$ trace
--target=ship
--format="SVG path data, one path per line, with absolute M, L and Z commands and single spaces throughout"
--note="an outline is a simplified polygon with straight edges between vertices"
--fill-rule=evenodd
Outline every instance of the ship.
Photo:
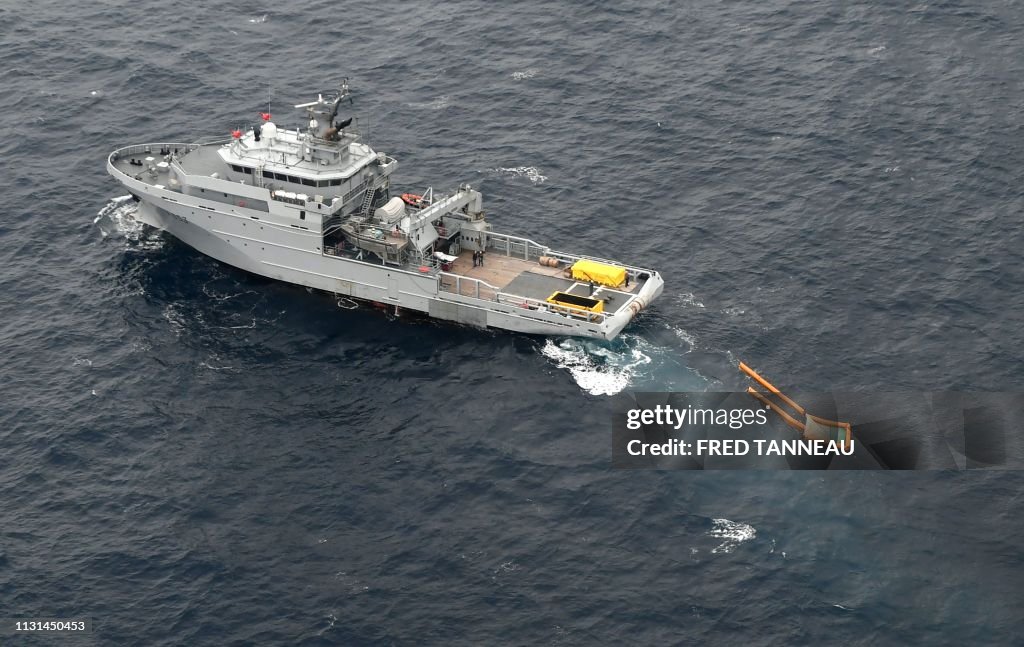
M 330 293 L 341 299 L 370 302 L 399 314 L 406 310 L 459 324 L 531 334 L 613 339 L 663 292 L 664 282 L 658 271 L 608 259 L 558 251 L 524 237 L 493 230 L 486 218 L 480 192 L 465 183 L 450 191 L 392 192 L 391 177 L 398 167 L 397 159 L 373 149 L 360 135 L 358 118 L 338 114 L 353 102 L 347 78 L 336 88 L 294 108 L 302 113 L 294 130 L 273 123 L 269 110 L 254 115 L 251 127 L 233 129 L 229 136 L 204 138 L 194 142 L 156 142 L 116 148 L 107 158 L 107 171 L 126 188 L 137 203 L 136 220 L 164 231 L 208 257 L 254 274 Z

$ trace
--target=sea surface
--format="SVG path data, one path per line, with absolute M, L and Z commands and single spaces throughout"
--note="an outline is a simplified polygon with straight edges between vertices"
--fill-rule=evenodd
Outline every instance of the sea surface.
M 89 617 L 92 635 L 0 638 L 2 645 L 246 645 L 1019 644 L 1024 633 L 1024 478 L 1019 472 L 835 473 L 612 471 L 609 404 L 618 392 L 735 389 L 743 360 L 777 382 L 811 390 L 1020 390 L 1024 384 L 1024 262 L 1021 214 L 1024 209 L 1024 10 L 1018 2 L 637 1 L 599 2 L 224 2 L 0 1 L 0 187 L 0 617 Z M 374 147 L 400 159 L 395 189 L 479 187 L 492 225 L 564 249 L 659 268 L 668 283 L 662 298 L 614 343 L 525 336 L 392 316 L 226 267 L 132 220 L 133 204 L 105 170 L 106 154 L 124 144 L 225 135 L 269 108 L 278 124 L 296 125 L 302 116 L 291 108 L 348 76 L 356 95 L 351 110 Z

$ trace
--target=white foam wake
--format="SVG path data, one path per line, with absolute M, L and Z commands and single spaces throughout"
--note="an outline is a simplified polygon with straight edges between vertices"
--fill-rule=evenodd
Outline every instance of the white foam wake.
M 521 71 L 516 71 L 511 74 L 512 78 L 516 80 L 524 80 L 532 78 L 540 71 L 536 68 L 529 68 Z
M 441 110 L 448 107 L 451 103 L 450 95 L 441 95 L 429 102 L 415 102 L 406 104 L 411 108 L 418 109 Z
M 616 353 L 596 345 L 588 346 L 587 342 L 575 339 L 564 339 L 557 342 L 549 338 L 540 352 L 555 362 L 557 367 L 568 370 L 575 381 L 582 389 L 593 395 L 614 395 L 627 388 L 639 367 L 650 362 L 650 358 L 638 349 L 631 349 L 625 353 Z
M 132 248 L 153 249 L 159 249 L 164 243 L 159 230 L 145 227 L 135 216 L 138 206 L 129 195 L 112 198 L 97 214 L 94 221 L 104 238 L 121 238 L 128 242 Z
M 704 303 L 699 300 L 693 293 L 681 293 L 677 298 L 682 305 L 700 308 L 705 308 Z
M 720 518 L 712 520 L 713 526 L 707 533 L 708 536 L 719 538 L 723 540 L 717 547 L 713 549 L 711 553 L 730 553 L 739 545 L 753 539 L 757 532 L 753 526 Z
M 134 218 L 137 208 L 130 195 L 114 197 L 98 212 L 94 222 L 99 228 L 103 236 L 119 235 L 130 240 L 138 240 L 143 230 L 143 225 Z
M 491 170 L 496 173 L 508 175 L 514 177 L 526 177 L 532 184 L 539 184 L 544 182 L 548 178 L 541 174 L 539 169 L 535 167 L 530 167 L 522 166 L 520 167 L 500 167 Z
M 625 333 L 611 343 L 587 339 L 547 339 L 541 351 L 544 356 L 553 361 L 558 368 L 567 370 L 580 388 L 594 395 L 614 395 L 626 389 L 654 391 L 704 391 L 712 382 L 686 364 L 686 354 L 696 347 L 696 339 L 680 327 L 669 326 L 673 336 L 658 342 L 649 340 L 635 333 Z M 683 341 L 686 345 L 679 345 L 676 341 Z

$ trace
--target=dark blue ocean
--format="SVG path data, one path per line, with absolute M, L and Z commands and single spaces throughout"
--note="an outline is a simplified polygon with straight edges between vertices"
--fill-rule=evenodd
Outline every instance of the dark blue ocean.
M 1018 2 L 691 1 L 377 3 L 304 0 L 287 2 L 0 2 L 0 187 L 0 617 L 89 617 L 90 636 L 3 637 L 2 645 L 275 645 L 1020 644 L 1024 635 L 1024 477 L 1018 472 L 827 473 L 612 471 L 610 396 L 631 391 L 731 389 L 741 384 L 736 362 L 744 360 L 777 382 L 811 390 L 1016 390 L 1023 389 L 1024 11 Z M 346 77 L 352 79 L 355 112 L 374 147 L 400 159 L 396 190 L 450 189 L 467 180 L 482 191 L 492 225 L 567 250 L 659 268 L 666 292 L 622 337 L 609 344 L 513 335 L 340 307 L 332 297 L 233 270 L 131 220 L 132 204 L 104 168 L 107 153 L 124 144 L 226 135 L 270 106 L 276 122 L 295 126 L 302 115 L 289 108 Z

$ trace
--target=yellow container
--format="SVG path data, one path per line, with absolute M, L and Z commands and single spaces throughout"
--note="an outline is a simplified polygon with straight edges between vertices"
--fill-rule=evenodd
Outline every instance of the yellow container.
M 554 292 L 546 301 L 555 305 L 596 313 L 603 313 L 604 304 L 603 300 L 580 296 L 562 292 Z
M 626 279 L 626 268 L 582 259 L 572 265 L 572 277 L 577 280 L 592 282 L 611 287 L 618 287 L 624 284 Z

